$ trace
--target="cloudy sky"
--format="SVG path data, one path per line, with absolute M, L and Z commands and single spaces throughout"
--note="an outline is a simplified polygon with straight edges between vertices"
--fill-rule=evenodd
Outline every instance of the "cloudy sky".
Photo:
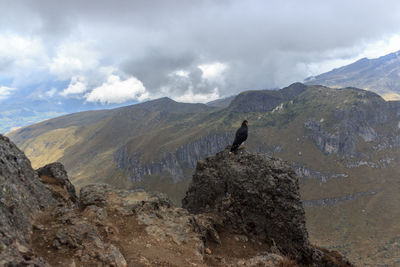
M 167 96 L 179 101 L 190 102 L 205 102 L 250 89 L 278 88 L 351 62 L 362 57 L 377 57 L 400 49 L 400 1 L 342 0 L 329 1 L 313 0 L 260 1 L 252 0 L 142 0 L 70 0 L 66 1 L 46 0 L 0 0 L 0 101 L 4 102 L 16 97 L 56 99 L 61 102 L 65 99 L 78 99 L 84 103 L 118 104 Z

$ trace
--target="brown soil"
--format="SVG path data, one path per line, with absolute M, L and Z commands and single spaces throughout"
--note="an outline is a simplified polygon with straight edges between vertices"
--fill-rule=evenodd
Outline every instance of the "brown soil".
M 100 235 L 101 239 L 104 243 L 110 243 L 117 247 L 124 256 L 128 266 L 205 266 L 205 264 L 193 258 L 193 247 L 189 244 L 179 246 L 172 239 L 163 241 L 148 235 L 145 230 L 143 225 L 140 225 L 134 216 L 124 216 L 113 211 L 107 210 L 108 214 L 107 219 L 99 224 L 91 220 L 93 218 L 85 217 L 85 213 L 76 209 L 71 213 L 75 213 L 76 217 L 87 221 L 95 225 Z M 36 214 L 35 219 L 31 246 L 34 253 L 44 258 L 47 262 L 53 266 L 86 266 L 108 266 L 94 257 L 86 258 L 84 256 L 87 252 L 76 248 L 60 249 L 53 245 L 57 231 L 68 226 L 60 223 L 55 213 L 57 208 Z
M 230 265 L 236 263 L 240 260 L 247 259 L 254 257 L 267 251 L 271 251 L 271 248 L 267 244 L 251 239 L 245 240 L 239 235 L 232 234 L 232 233 L 227 231 L 219 233 L 221 242 L 221 244 L 211 242 L 207 245 L 211 252 L 210 256 L 206 254 L 205 259 L 206 264 L 210 266 L 223 266 Z
M 69 266 L 72 262 L 71 260 L 74 256 L 75 251 L 71 250 L 56 250 L 52 245 L 57 231 L 60 227 L 55 220 L 57 216 L 53 213 L 55 209 L 52 209 L 36 214 L 33 229 L 33 233 L 31 241 L 31 247 L 34 253 L 39 256 L 43 257 L 47 262 L 53 266 Z

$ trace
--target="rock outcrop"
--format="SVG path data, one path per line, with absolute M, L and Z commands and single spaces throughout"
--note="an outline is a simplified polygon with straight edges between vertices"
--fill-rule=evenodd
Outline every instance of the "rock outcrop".
M 224 227 L 224 231 L 234 234 L 239 234 L 266 244 L 269 248 L 294 259 L 304 264 L 312 264 L 318 266 L 341 266 L 325 262 L 321 259 L 328 257 L 324 252 L 311 246 L 305 223 L 305 214 L 299 194 L 299 181 L 290 165 L 280 159 L 269 157 L 264 154 L 249 153 L 245 150 L 241 150 L 236 154 L 230 153 L 228 146 L 225 150 L 198 162 L 192 182 L 185 197 L 182 202 L 183 207 L 196 214 L 202 213 L 213 214 L 219 218 Z M 352 266 L 344 258 L 343 266 Z
M 192 183 L 183 202 L 183 207 L 194 213 L 216 213 L 222 217 L 225 225 L 231 227 L 234 232 L 253 237 L 266 242 L 271 246 L 276 246 L 282 253 L 307 258 L 311 256 L 310 245 L 308 239 L 308 235 L 305 225 L 305 215 L 300 197 L 298 180 L 294 172 L 289 165 L 279 159 L 271 158 L 263 154 L 254 154 L 243 150 L 237 154 L 231 154 L 227 149 L 213 156 L 198 162 Z
M 64 201 L 71 202 L 71 204 L 78 204 L 78 199 L 76 195 L 75 188 L 69 180 L 65 169 L 63 165 L 59 162 L 55 162 L 38 169 L 37 172 L 40 178 L 43 183 L 51 185 L 52 187 L 53 196 L 59 200 Z

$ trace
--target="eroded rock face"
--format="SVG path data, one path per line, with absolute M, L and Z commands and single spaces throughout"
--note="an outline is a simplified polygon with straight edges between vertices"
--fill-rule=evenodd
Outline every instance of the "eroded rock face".
M 272 246 L 276 246 L 281 252 L 295 257 L 300 256 L 306 258 L 310 256 L 310 245 L 308 239 L 308 235 L 305 224 L 305 215 L 300 198 L 298 180 L 294 172 L 287 163 L 279 159 L 271 158 L 262 154 L 255 154 L 242 150 L 237 154 L 230 154 L 228 148 L 212 157 L 199 161 L 193 179 L 186 196 L 183 201 L 183 207 L 194 213 L 216 213 L 223 217 L 224 224 L 232 228 L 235 232 L 245 234 L 267 242 Z
M 226 144 L 232 140 L 233 136 L 227 134 L 223 135 L 209 135 L 182 146 L 174 152 L 166 153 L 162 153 L 160 162 L 144 163 L 140 161 L 141 155 L 138 153 L 130 153 L 125 145 L 114 153 L 114 160 L 118 168 L 125 171 L 131 181 L 136 181 L 141 180 L 145 175 L 158 174 L 162 173 L 164 171 L 168 172 L 175 180 L 185 179 L 184 170 L 187 168 L 194 169 L 198 160 L 209 155 L 212 155 L 224 148 Z
M 0 135 L 0 236 L 0 266 L 16 266 L 30 264 L 45 265 L 44 261 L 33 256 L 30 251 L 29 244 L 31 237 L 32 221 L 32 217 L 35 212 L 56 203 L 50 191 L 45 185 L 41 183 L 35 172 L 32 168 L 30 162 L 22 152 L 6 137 Z

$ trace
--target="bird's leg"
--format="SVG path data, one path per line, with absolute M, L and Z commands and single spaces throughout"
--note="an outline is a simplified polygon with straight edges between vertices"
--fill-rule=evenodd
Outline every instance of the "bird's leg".
M 246 149 L 247 148 L 244 142 L 243 142 L 238 149 Z

